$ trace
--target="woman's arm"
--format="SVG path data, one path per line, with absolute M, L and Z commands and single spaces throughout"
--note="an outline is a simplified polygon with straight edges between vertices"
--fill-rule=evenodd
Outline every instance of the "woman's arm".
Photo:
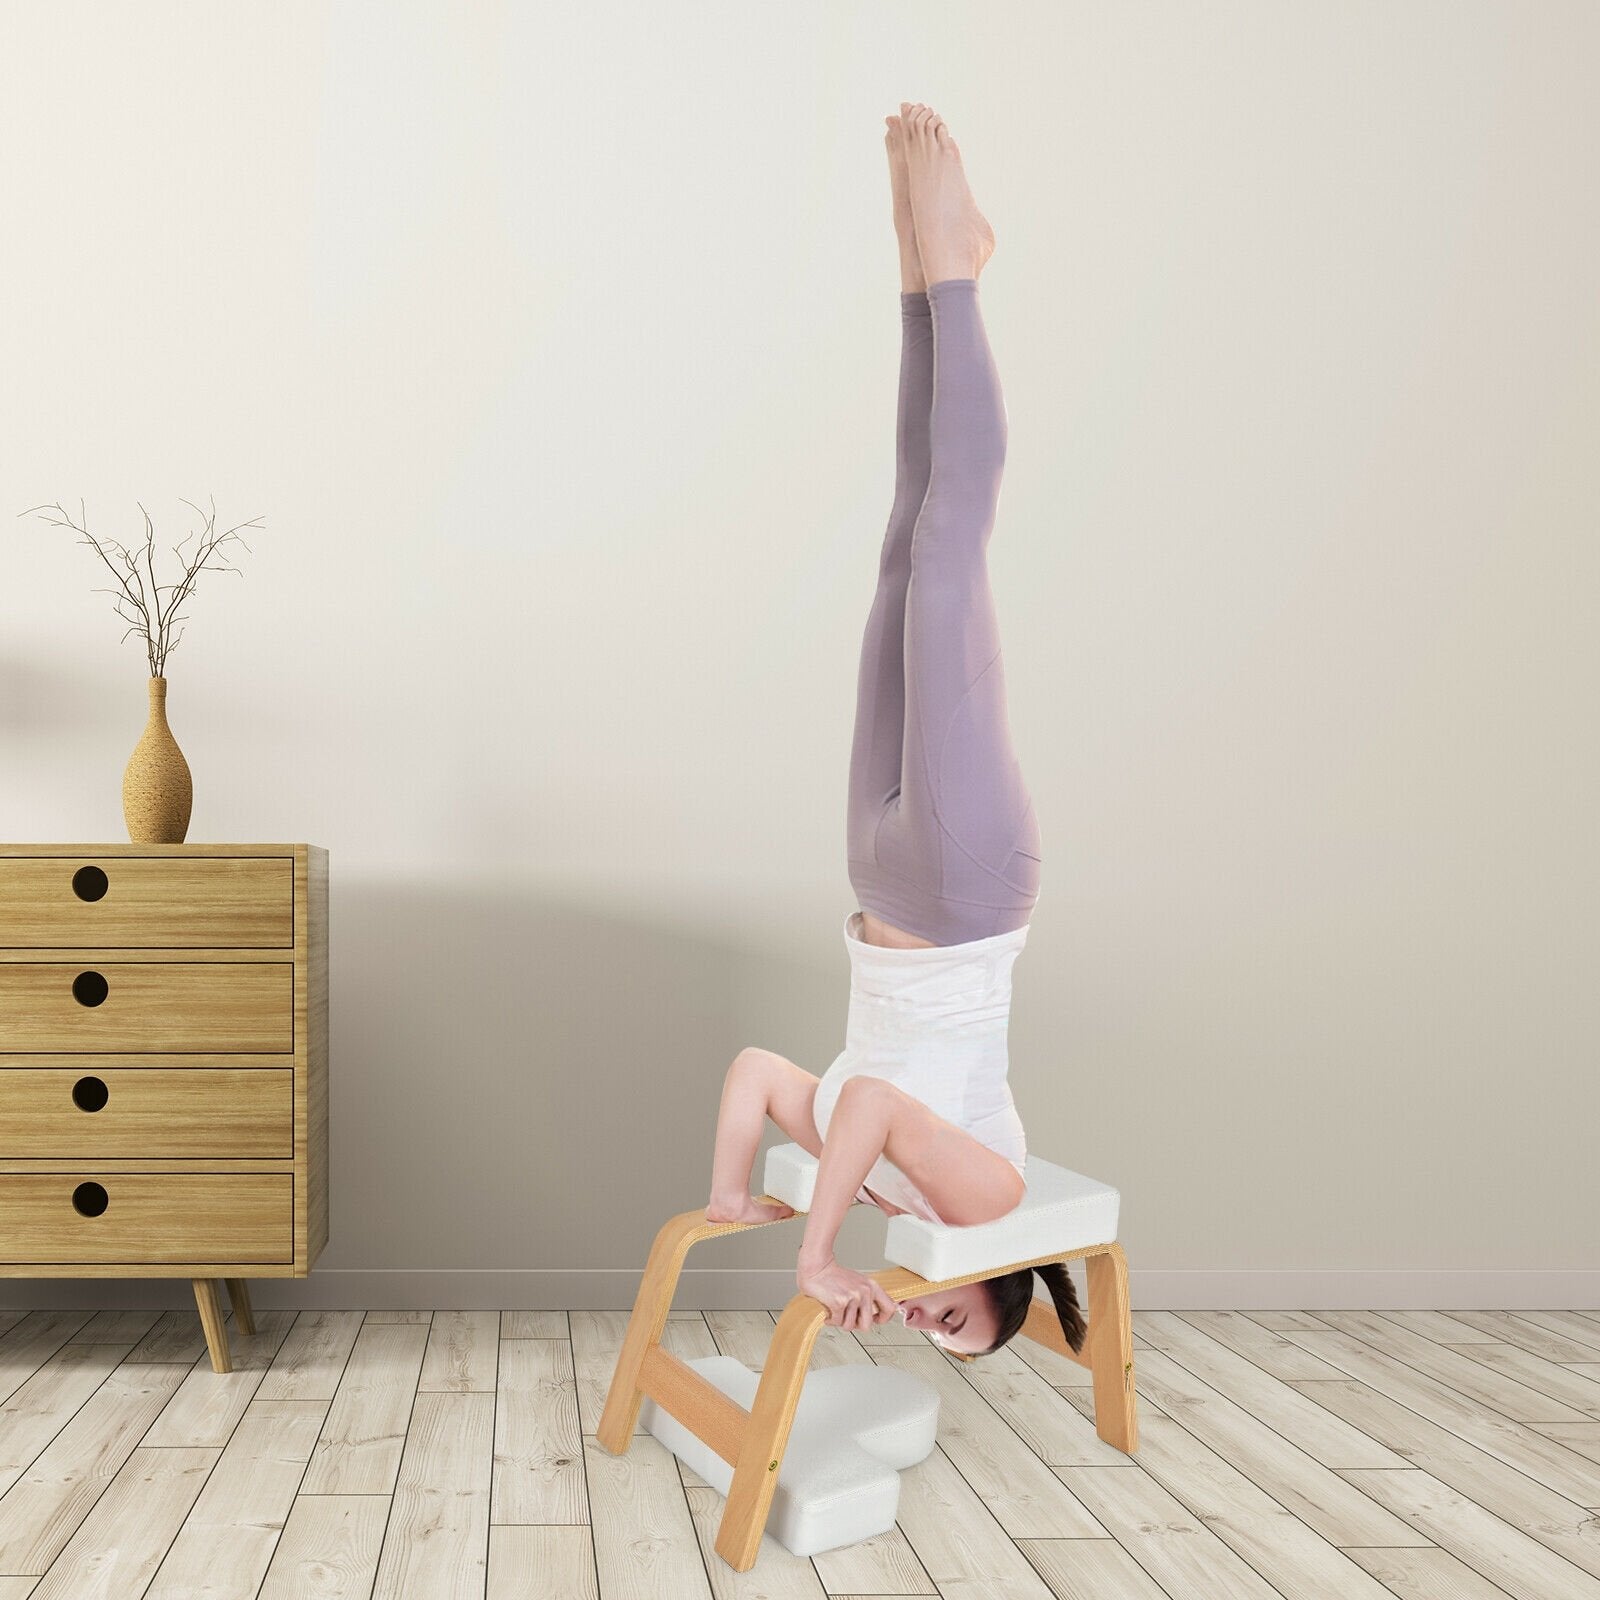
M 841 1090 L 824 1142 L 797 1265 L 797 1287 L 829 1308 L 828 1322 L 851 1330 L 871 1327 L 893 1318 L 898 1306 L 875 1279 L 838 1264 L 832 1251 L 844 1215 L 873 1164 L 884 1151 L 896 1109 L 897 1091 L 883 1080 L 864 1075 L 850 1079 Z
M 843 1084 L 823 1143 L 812 1199 L 799 1252 L 800 1265 L 821 1266 L 833 1259 L 835 1242 L 844 1217 L 873 1165 L 886 1148 L 897 1096 L 894 1086 L 871 1075 L 856 1075 Z

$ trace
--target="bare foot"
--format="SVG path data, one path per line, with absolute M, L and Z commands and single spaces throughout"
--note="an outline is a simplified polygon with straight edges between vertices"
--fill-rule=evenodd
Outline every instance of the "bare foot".
M 929 285 L 950 278 L 977 278 L 994 251 L 994 232 L 977 207 L 967 183 L 959 150 L 942 119 L 924 104 L 902 103 L 901 115 L 908 168 L 910 196 L 923 273 Z
M 721 1199 L 715 1197 L 704 1207 L 707 1221 L 722 1222 L 768 1223 L 794 1216 L 794 1209 L 786 1204 L 761 1202 L 749 1194 Z
M 900 117 L 892 115 L 885 118 L 887 129 L 885 141 L 890 167 L 893 219 L 899 248 L 902 293 L 925 293 L 926 283 L 918 247 L 910 195 L 910 185 L 903 125 Z

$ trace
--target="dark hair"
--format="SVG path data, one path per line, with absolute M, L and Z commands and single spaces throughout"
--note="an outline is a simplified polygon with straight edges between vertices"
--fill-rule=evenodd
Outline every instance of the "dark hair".
M 1037 1272 L 1050 1292 L 1068 1345 L 1075 1352 L 1081 1352 L 1086 1337 L 1087 1325 L 1080 1307 L 1075 1286 L 1063 1262 L 1052 1262 L 980 1280 L 987 1289 L 1000 1324 L 994 1342 L 985 1350 L 971 1353 L 971 1357 L 993 1353 L 1015 1336 L 1026 1321 L 1033 1298 L 1033 1274 Z

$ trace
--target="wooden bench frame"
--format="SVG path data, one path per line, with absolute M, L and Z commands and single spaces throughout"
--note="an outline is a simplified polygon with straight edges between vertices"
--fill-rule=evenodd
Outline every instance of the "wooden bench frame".
M 754 1566 L 818 1331 L 827 1321 L 827 1307 L 811 1296 L 796 1292 L 778 1318 L 752 1407 L 746 1409 L 660 1343 L 688 1249 L 701 1240 L 772 1224 L 708 1221 L 703 1207 L 673 1216 L 658 1231 L 642 1278 L 597 1433 L 598 1442 L 614 1455 L 627 1453 L 646 1394 L 703 1441 L 734 1469 L 714 1549 L 738 1572 Z M 1137 1448 L 1131 1312 L 1126 1259 L 1119 1244 L 1113 1241 L 1016 1262 L 993 1264 L 979 1272 L 932 1282 L 901 1266 L 869 1273 L 896 1302 L 1025 1268 L 1083 1259 L 1088 1284 L 1087 1335 L 1082 1354 L 1068 1347 L 1052 1300 L 1035 1298 L 1020 1333 L 1091 1370 L 1096 1430 L 1100 1438 L 1130 1456 Z

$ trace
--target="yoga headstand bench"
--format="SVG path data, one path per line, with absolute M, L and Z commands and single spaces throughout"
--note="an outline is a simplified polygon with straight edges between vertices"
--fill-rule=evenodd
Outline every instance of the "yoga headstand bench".
M 699 1241 L 771 1224 L 707 1222 L 703 1207 L 676 1214 L 661 1227 L 652 1245 L 598 1429 L 598 1442 L 615 1455 L 627 1453 L 647 1395 L 734 1469 L 714 1549 L 737 1571 L 748 1571 L 755 1563 L 817 1335 L 827 1318 L 826 1307 L 806 1293 L 793 1295 L 779 1317 L 752 1406 L 746 1409 L 660 1343 L 687 1252 Z M 1088 1331 L 1082 1354 L 1070 1350 L 1052 1301 L 1036 1298 L 1020 1333 L 1091 1371 L 1097 1435 L 1130 1456 L 1137 1446 L 1131 1315 L 1125 1254 L 1116 1240 L 1119 1191 L 1029 1154 L 1027 1165 L 1028 1192 L 1019 1208 L 992 1223 L 954 1228 L 908 1214 L 892 1217 L 887 1225 L 884 1255 L 897 1264 L 871 1274 L 896 1302 L 1021 1268 L 1082 1259 L 1088 1286 Z M 792 1206 L 804 1217 L 818 1161 L 795 1143 L 769 1149 L 765 1170 L 766 1196 Z

